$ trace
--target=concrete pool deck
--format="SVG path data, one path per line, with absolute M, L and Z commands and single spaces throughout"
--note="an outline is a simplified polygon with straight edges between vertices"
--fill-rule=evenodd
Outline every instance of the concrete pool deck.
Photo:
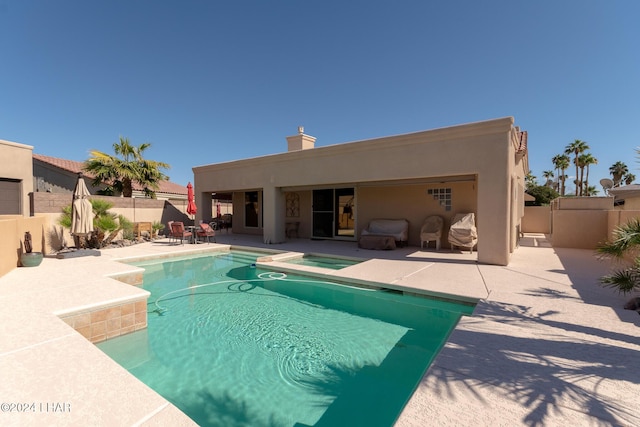
M 458 295 L 467 300 L 481 299 L 472 316 L 463 318 L 421 382 L 395 425 L 400 426 L 448 425 L 637 425 L 640 414 L 636 401 L 640 391 L 640 315 L 621 309 L 627 298 L 598 285 L 598 278 L 607 272 L 607 263 L 597 261 L 591 250 L 552 249 L 541 235 L 525 235 L 507 267 L 478 264 L 475 253 L 424 250 L 412 246 L 384 252 L 358 249 L 354 242 L 294 240 L 278 245 L 263 245 L 258 236 L 240 236 L 222 232 L 217 235 L 218 245 L 169 245 L 167 240 L 101 251 L 101 256 L 64 259 L 46 258 L 38 268 L 18 268 L 0 278 L 0 377 L 1 425 L 195 425 L 189 418 L 110 359 L 60 317 L 102 306 L 125 305 L 144 297 L 144 290 L 106 277 L 136 272 L 135 268 L 113 260 L 124 258 L 205 251 L 226 245 L 254 247 L 287 252 L 316 253 L 368 259 L 367 261 L 329 274 L 358 281 L 384 283 L 387 287 L 445 297 Z

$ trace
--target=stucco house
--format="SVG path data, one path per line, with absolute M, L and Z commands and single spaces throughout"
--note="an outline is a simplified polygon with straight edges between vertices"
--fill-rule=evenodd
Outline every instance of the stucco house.
M 632 184 L 613 188 L 608 190 L 608 195 L 614 197 L 614 204 L 618 209 L 629 210 L 640 210 L 640 184 Z
M 33 153 L 33 192 L 72 193 L 76 185 L 78 173 L 82 173 L 91 180 L 92 175 L 83 171 L 83 162 L 75 161 Z M 156 198 L 160 200 L 187 200 L 187 192 L 186 187 L 169 181 L 160 181 L 159 188 L 156 192 Z M 144 198 L 145 194 L 142 187 L 138 183 L 133 183 L 133 197 Z M 91 194 L 96 194 L 102 187 L 92 187 L 87 179 L 88 188 Z
M 29 215 L 29 193 L 33 191 L 32 182 L 33 176 L 31 159 L 32 155 L 33 147 L 28 145 L 2 140 L 0 140 L 0 215 Z
M 441 215 L 446 222 L 442 246 L 447 248 L 446 233 L 455 214 L 475 212 L 478 235 L 477 254 L 479 262 L 507 266 L 511 254 L 517 245 L 524 208 L 524 177 L 528 171 L 527 133 L 515 126 L 512 116 L 492 120 L 406 134 L 315 148 L 315 138 L 308 135 L 300 127 L 298 134 L 287 137 L 288 151 L 284 153 L 193 167 L 197 206 L 212 206 L 212 198 L 224 196 L 232 200 L 234 213 L 233 232 L 261 235 L 266 243 L 280 243 L 291 237 L 356 241 L 372 219 L 405 219 L 409 221 L 409 245 L 420 246 L 419 230 L 428 215 Z M 213 218 L 212 211 L 199 210 L 197 219 Z

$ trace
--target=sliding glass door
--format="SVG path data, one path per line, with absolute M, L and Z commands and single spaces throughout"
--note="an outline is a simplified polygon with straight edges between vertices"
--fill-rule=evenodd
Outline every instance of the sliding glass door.
M 354 238 L 355 234 L 355 196 L 353 188 L 335 189 L 335 210 L 336 218 L 335 225 L 336 223 L 335 235 L 341 237 L 350 238 Z
M 353 188 L 341 188 L 339 189 L 331 189 L 313 190 L 312 223 L 312 238 L 332 239 L 337 238 L 353 239 L 355 235 L 355 193 Z
M 333 189 L 325 189 L 321 190 L 313 190 L 312 223 L 312 238 L 333 238 L 333 219 L 334 215 L 333 211 L 334 207 L 333 200 Z

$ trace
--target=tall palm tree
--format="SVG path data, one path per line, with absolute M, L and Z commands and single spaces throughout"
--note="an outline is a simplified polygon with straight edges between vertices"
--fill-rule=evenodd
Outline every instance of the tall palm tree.
M 598 163 L 598 160 L 590 153 L 586 153 L 580 156 L 582 161 L 581 162 L 583 166 L 581 167 L 586 168 L 586 174 L 583 186 L 586 189 L 590 188 L 589 187 L 588 180 L 589 182 L 589 173 L 590 165 L 594 165 Z M 585 195 L 588 196 L 590 195 L 588 191 L 587 191 Z
M 579 161 L 578 156 L 587 150 L 590 149 L 589 145 L 584 141 L 576 139 L 573 143 L 569 144 L 565 147 L 565 154 L 569 155 L 572 154 L 574 155 L 574 163 L 576 167 L 576 186 L 575 195 L 578 196 L 581 185 L 582 185 L 581 180 L 578 179 Z
M 636 177 L 634 174 L 628 173 L 622 178 L 625 184 L 626 185 L 630 185 L 635 181 Z
M 585 159 L 585 155 L 581 154 L 575 160 L 577 167 L 579 170 L 579 176 L 576 177 L 576 182 L 577 196 L 583 196 L 583 187 L 584 179 L 583 181 L 585 166 L 586 168 Z
M 547 171 L 543 171 L 543 176 L 545 179 L 545 186 L 552 187 L 553 187 L 553 182 L 552 178 L 554 177 L 554 172 L 551 170 L 545 170 Z
M 620 186 L 622 181 L 622 177 L 628 173 L 628 168 L 626 164 L 620 161 L 618 161 L 609 168 L 609 172 L 611 173 L 614 182 L 614 186 Z
M 560 195 L 563 196 L 565 195 L 565 183 L 566 177 L 565 170 L 569 167 L 570 161 L 569 157 L 565 154 L 559 154 L 554 156 L 552 160 L 556 169 L 560 171 L 559 175 L 560 187 Z
M 94 187 L 105 182 L 114 190 L 121 193 L 125 197 L 132 197 L 133 188 L 132 184 L 136 182 L 141 185 L 148 196 L 155 198 L 155 190 L 159 188 L 159 182 L 169 178 L 160 170 L 170 168 L 167 163 L 143 159 L 143 152 L 150 147 L 151 143 L 144 143 L 138 146 L 133 146 L 127 138 L 120 137 L 119 141 L 113 144 L 115 156 L 95 150 L 90 151 L 91 157 L 85 162 L 84 170 L 94 175 L 93 183 Z
M 559 191 L 560 181 L 560 176 L 559 159 L 560 155 L 557 155 L 552 158 L 552 162 L 554 166 L 555 171 L 558 178 L 555 187 L 556 191 Z

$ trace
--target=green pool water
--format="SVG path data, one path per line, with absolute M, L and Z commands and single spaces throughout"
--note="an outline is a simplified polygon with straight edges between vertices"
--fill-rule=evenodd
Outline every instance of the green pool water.
M 255 254 L 227 253 L 182 259 L 136 263 L 145 268 L 144 288 L 150 291 L 147 329 L 100 343 L 99 348 L 201 425 L 208 426 L 388 426 L 393 424 L 431 362 L 462 315 L 471 313 L 473 307 L 382 291 L 366 290 L 321 280 L 272 272 L 250 266 L 257 259 Z
M 285 262 L 293 264 L 325 268 L 338 270 L 350 266 L 355 265 L 361 262 L 353 260 L 321 256 L 313 255 L 305 255 L 302 257 L 295 258 L 285 261 Z

